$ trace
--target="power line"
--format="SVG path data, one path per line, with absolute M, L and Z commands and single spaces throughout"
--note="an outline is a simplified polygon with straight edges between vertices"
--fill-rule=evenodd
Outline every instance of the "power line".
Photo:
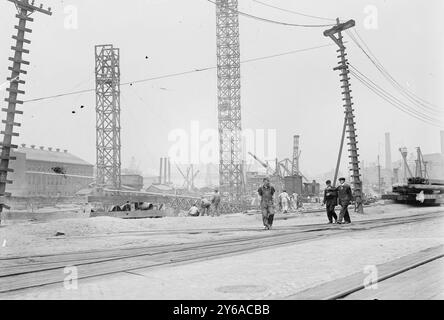
M 260 17 L 247 13 L 227 7 L 224 7 L 220 6 L 224 9 L 229 10 L 242 16 L 243 16 L 260 21 L 275 24 L 286 26 L 297 27 L 327 27 L 335 25 L 336 24 L 311 25 L 313 24 L 297 24 L 284 22 Z M 219 5 L 216 2 L 211 0 L 206 0 L 211 3 L 212 3 L 217 6 Z
M 378 85 L 372 80 L 361 72 L 355 67 L 350 64 L 348 65 L 354 70 L 350 70 L 350 72 L 357 80 L 363 84 L 369 89 L 390 104 L 399 110 L 421 121 L 437 127 L 443 127 L 443 123 L 439 121 L 434 118 L 424 114 L 414 109 L 407 105 L 403 102 L 392 95 Z
M 336 19 L 322 17 L 318 16 L 310 15 L 295 11 L 279 7 L 262 2 L 257 0 L 252 0 L 255 2 L 264 6 L 265 6 L 279 10 L 285 12 L 295 14 L 301 16 L 313 18 L 328 21 L 336 21 Z
M 426 119 L 424 119 L 418 116 L 413 113 L 408 109 L 405 109 L 404 106 L 399 104 L 399 103 L 389 96 L 388 96 L 386 92 L 380 90 L 380 88 L 373 86 L 367 81 L 361 77 L 356 72 L 352 71 L 349 72 L 360 82 L 377 95 L 394 107 L 410 116 L 415 118 L 430 125 L 432 125 L 437 127 L 441 127 L 443 126 L 433 122 L 432 122 Z
M 426 101 L 412 94 L 398 82 L 384 67 L 379 61 L 372 53 L 368 46 L 363 42 L 362 38 L 360 38 L 366 47 L 369 52 L 364 49 L 353 35 L 349 31 L 348 34 L 352 40 L 361 50 L 371 62 L 383 76 L 399 93 L 405 97 L 416 106 L 426 112 L 430 112 L 436 115 L 442 115 L 442 108 L 436 107 L 441 110 L 438 110 L 432 107 L 427 105 L 423 102 L 419 100 Z M 358 33 L 356 33 L 358 37 L 360 37 Z
M 369 52 L 368 54 L 351 33 L 349 35 L 355 43 L 364 53 L 380 72 L 386 79 L 398 92 L 420 108 L 421 108 L 427 112 L 429 111 L 438 115 L 442 113 L 442 110 L 437 110 L 432 107 L 435 106 L 429 103 L 412 93 L 402 86 L 384 67 L 374 55 L 366 44 L 359 35 L 360 34 L 356 33 L 361 40 L 364 44 Z M 431 107 L 423 103 L 422 101 L 432 106 Z M 434 107 L 440 109 L 440 108 L 436 106 Z
M 421 100 L 422 101 L 431 106 L 441 109 L 441 107 L 437 106 L 434 104 L 430 103 L 418 96 L 414 93 L 410 91 L 406 88 L 402 87 L 402 85 L 394 79 L 384 66 L 382 64 L 373 53 L 367 44 L 362 38 L 358 32 L 357 30 L 354 30 L 357 36 L 367 49 L 368 50 L 370 54 L 384 71 L 389 77 L 391 79 L 402 89 Z
M 436 121 L 436 118 L 432 116 L 425 114 L 420 111 L 417 110 L 406 104 L 388 92 L 378 85 L 372 80 L 367 76 L 360 71 L 355 67 L 353 65 L 349 64 L 349 66 L 353 69 L 354 73 L 355 76 L 359 76 L 365 79 L 366 82 L 371 85 L 393 101 L 394 101 L 398 104 L 401 105 L 407 110 L 412 113 L 429 121 Z
M 122 86 L 130 85 L 134 84 L 147 82 L 164 79 L 177 77 L 190 74 L 212 70 L 218 68 L 215 66 L 210 66 L 212 67 L 197 68 L 187 71 L 167 74 L 154 77 L 125 82 L 120 84 Z M 307 48 L 294 50 L 281 53 L 255 58 L 253 58 L 241 61 L 242 64 L 274 58 L 287 55 L 319 49 L 331 46 L 334 44 L 326 44 Z M 67 96 L 80 94 L 85 93 L 94 92 L 96 89 L 83 89 L 85 90 L 73 91 L 44 97 L 27 100 L 23 101 L 26 103 L 58 98 Z

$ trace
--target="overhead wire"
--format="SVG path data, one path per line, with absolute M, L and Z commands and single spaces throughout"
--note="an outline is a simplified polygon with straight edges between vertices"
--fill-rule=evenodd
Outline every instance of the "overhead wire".
M 400 105 L 406 110 L 414 114 L 419 117 L 421 117 L 429 121 L 435 121 L 436 119 L 417 110 L 406 104 L 402 101 L 377 84 L 376 83 L 375 81 L 371 79 L 362 72 L 357 69 L 356 67 L 349 63 L 348 65 L 353 69 L 349 71 L 356 77 L 360 77 L 360 79 L 365 79 L 366 83 L 377 89 L 378 91 L 383 93 L 386 97 L 388 97 L 393 101 L 394 101 Z
M 210 66 L 212 67 L 196 68 L 187 71 L 172 73 L 158 76 L 147 78 L 131 81 L 122 82 L 120 85 L 123 86 L 147 82 L 164 79 L 177 77 L 185 75 L 207 71 L 216 69 L 218 66 Z M 243 60 L 242 59 L 241 64 L 264 60 L 270 59 L 282 56 L 319 49 L 332 46 L 335 44 L 326 44 L 317 46 L 294 50 L 276 54 Z M 26 103 L 52 99 L 73 95 L 81 94 L 95 91 L 95 87 L 94 89 L 87 89 L 62 93 L 54 95 L 31 99 L 23 101 Z
M 443 108 L 436 109 L 430 106 L 428 106 L 424 103 L 420 101 L 416 98 L 410 93 L 390 74 L 387 71 L 382 65 L 376 58 L 377 57 L 372 57 L 371 51 L 367 52 L 356 39 L 351 32 L 347 32 L 352 40 L 371 62 L 383 76 L 399 93 L 424 112 L 428 114 L 434 114 L 434 116 L 440 116 L 443 112 Z
M 219 6 L 218 3 L 212 0 L 207 0 L 208 2 L 213 3 L 217 7 L 220 9 L 228 10 L 238 14 L 245 17 L 268 23 L 276 24 L 285 26 L 296 27 L 303 27 L 307 28 L 312 27 L 316 28 L 319 27 L 327 27 L 335 25 L 336 24 L 300 24 L 284 22 L 261 17 L 248 13 L 234 9 L 231 8 L 227 6 Z
M 349 71 L 357 80 L 363 84 L 369 89 L 390 104 L 399 110 L 421 121 L 432 125 L 438 127 L 443 127 L 444 123 L 434 118 L 419 112 L 409 106 L 385 90 L 351 64 L 348 65 L 353 69 Z
M 357 30 L 353 29 L 357 36 L 361 41 L 368 51 L 364 49 L 356 38 L 348 30 L 346 31 L 355 44 L 358 46 L 383 75 L 399 92 L 422 110 L 418 111 L 409 106 L 386 91 L 385 90 L 381 92 L 382 88 L 378 86 L 371 80 L 367 77 L 366 79 L 372 83 L 365 83 L 369 85 L 373 85 L 372 89 L 378 90 L 379 93 L 387 95 L 392 99 L 396 99 L 397 106 L 402 105 L 402 110 L 408 112 L 428 121 L 435 121 L 437 115 L 442 115 L 443 110 L 419 97 L 406 89 L 395 79 L 379 61 L 359 34 Z M 276 6 L 257 0 L 251 0 L 260 4 L 274 9 L 293 14 L 303 16 L 320 19 L 331 21 L 335 21 L 335 19 L 304 14 L 299 12 Z M 440 109 L 441 110 L 436 110 L 423 104 L 425 103 Z M 434 113 L 434 116 L 429 114 Z
M 252 0 L 252 1 L 262 5 L 265 6 L 278 10 L 289 13 L 295 14 L 301 16 L 318 19 L 326 21 L 331 21 L 335 22 L 336 20 L 337 19 L 323 17 L 312 15 L 310 15 L 299 12 L 292 10 L 287 9 L 276 6 L 260 1 L 256 0 Z
M 387 70 L 373 53 L 369 46 L 367 44 L 360 35 L 356 29 L 354 29 L 354 31 L 356 35 L 366 48 L 370 54 L 381 68 L 388 77 L 398 86 L 407 93 L 412 95 L 414 96 L 425 103 L 429 105 L 437 108 L 442 109 L 441 107 L 434 105 L 436 104 L 431 103 L 420 97 L 413 92 L 402 86 Z

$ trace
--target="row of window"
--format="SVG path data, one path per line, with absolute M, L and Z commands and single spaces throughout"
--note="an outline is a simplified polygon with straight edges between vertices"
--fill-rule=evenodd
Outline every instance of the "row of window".
M 54 168 L 58 167 L 63 168 L 66 174 L 75 175 L 79 175 L 88 176 L 92 175 L 93 171 L 92 168 L 87 167 L 65 166 L 64 166 L 60 164 L 38 164 L 30 163 L 27 167 L 28 172 L 29 171 L 40 172 L 50 173 L 54 173 Z
M 28 184 L 31 185 L 39 185 L 43 184 L 48 185 L 68 185 L 68 183 L 70 179 L 66 177 L 62 176 L 52 176 L 36 175 L 30 174 L 32 175 L 28 175 Z
M 44 192 L 46 193 L 30 191 L 28 193 L 29 196 L 37 196 L 35 197 L 42 196 L 52 196 L 56 197 L 65 196 L 72 196 L 75 194 L 72 192 Z

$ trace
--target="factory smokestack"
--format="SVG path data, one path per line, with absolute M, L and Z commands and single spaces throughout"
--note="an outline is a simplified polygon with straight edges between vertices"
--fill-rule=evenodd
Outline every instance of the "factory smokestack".
M 386 133 L 385 136 L 385 168 L 391 171 L 392 170 L 392 166 L 391 149 L 391 144 L 390 133 Z
M 293 152 L 292 171 L 292 175 L 299 175 L 299 160 L 300 152 L 299 148 L 300 136 L 298 135 L 294 135 L 293 148 Z
M 440 131 L 440 136 L 441 136 L 440 140 L 441 144 L 441 154 L 443 154 L 444 156 L 444 130 Z

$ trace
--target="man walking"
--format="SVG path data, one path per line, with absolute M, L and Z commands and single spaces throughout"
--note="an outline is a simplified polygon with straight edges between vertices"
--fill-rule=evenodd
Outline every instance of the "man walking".
M 336 224 L 338 218 L 335 212 L 335 207 L 337 204 L 337 193 L 336 189 L 332 187 L 331 182 L 332 181 L 328 180 L 326 182 L 326 187 L 324 191 L 324 193 L 323 204 L 326 205 L 327 215 L 330 224 L 332 224 L 334 219 Z
M 261 198 L 261 208 L 263 220 L 264 228 L 269 231 L 272 227 L 274 218 L 274 205 L 273 198 L 275 191 L 275 187 L 271 186 L 268 177 L 263 179 L 264 184 L 258 189 L 258 193 Z
M 343 219 L 345 220 L 345 224 L 347 224 L 351 223 L 350 214 L 349 216 L 348 207 L 350 205 L 352 198 L 352 194 L 351 187 L 347 184 L 345 183 L 346 179 L 344 178 L 340 178 L 339 181 L 340 185 L 337 187 L 338 199 L 338 203 L 341 207 L 341 211 L 337 222 L 338 224 L 342 224 Z

